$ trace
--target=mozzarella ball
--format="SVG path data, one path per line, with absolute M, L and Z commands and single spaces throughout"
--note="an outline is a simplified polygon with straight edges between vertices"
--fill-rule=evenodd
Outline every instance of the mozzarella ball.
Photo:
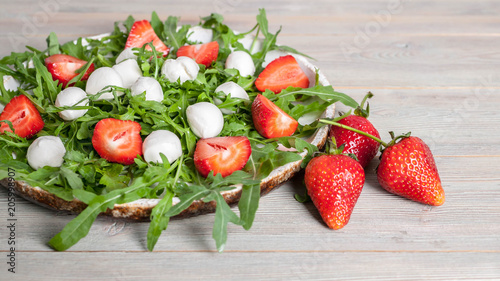
M 136 56 L 132 49 L 134 48 L 126 48 L 120 53 L 116 59 L 115 63 L 117 64 L 128 59 L 131 59 L 136 60 L 137 58 L 137 54 Z
M 160 102 L 163 100 L 163 92 L 160 83 L 155 79 L 151 77 L 140 77 L 131 87 L 131 92 L 132 96 L 139 95 L 146 91 L 145 99 Z
M 254 54 L 261 51 L 262 49 L 262 39 L 256 39 L 254 44 L 254 39 L 255 37 L 249 34 L 247 34 L 242 38 L 238 39 L 238 43 L 239 41 L 243 46 L 243 47 L 251 52 L 251 54 Z M 253 43 L 253 49 L 250 51 L 251 48 Z
M 197 136 L 201 138 L 208 138 L 217 136 L 223 129 L 224 121 L 222 113 L 219 108 L 215 105 L 211 103 L 207 102 L 201 102 L 188 106 L 186 110 L 187 119 L 193 133 Z
M 170 164 L 177 159 L 182 155 L 182 148 L 180 140 L 175 134 L 170 131 L 166 130 L 157 130 L 149 134 L 145 139 L 143 143 L 143 150 L 144 158 L 146 162 L 163 163 L 161 158 L 160 153 L 163 153 L 167 158 Z
M 76 105 L 81 106 L 86 106 L 89 104 L 88 100 L 84 100 L 87 96 L 86 92 L 81 89 L 77 87 L 68 87 L 62 91 L 58 94 L 55 102 L 55 107 L 72 106 Z M 67 109 L 69 110 L 64 110 L 58 113 L 63 120 L 69 121 L 74 120 L 84 115 L 88 111 L 87 109 L 73 110 Z
M 20 82 L 11 76 L 9 75 L 4 75 L 3 78 L 3 83 L 5 90 L 10 91 L 17 91 L 20 86 Z
M 239 71 L 240 75 L 244 77 L 249 75 L 253 75 L 255 72 L 255 66 L 253 62 L 252 58 L 247 52 L 243 51 L 235 51 L 230 54 L 227 58 L 225 65 L 226 70 L 227 69 L 236 69 Z
M 108 86 L 124 87 L 123 81 L 120 75 L 117 71 L 112 68 L 108 67 L 102 67 L 93 71 L 87 80 L 86 89 L 87 94 L 91 95 L 95 95 Z M 103 94 L 97 100 L 109 100 L 113 99 L 113 94 L 110 88 Z M 117 95 L 120 96 L 124 94 L 122 91 L 116 91 Z
M 123 61 L 118 64 L 114 65 L 112 68 L 119 74 L 122 79 L 123 85 L 123 87 L 128 88 L 129 88 L 136 82 L 138 78 L 143 77 L 142 72 L 136 60 L 130 59 L 126 59 L 128 60 Z
M 188 80 L 193 80 L 197 77 L 199 70 L 199 65 L 192 59 L 188 57 L 179 57 L 176 59 L 167 59 L 164 63 L 161 70 L 163 75 L 171 82 L 176 82 L 179 78 L 181 84 Z
M 28 147 L 27 154 L 27 159 L 29 164 L 33 169 L 37 170 L 45 166 L 56 167 L 60 167 L 64 161 L 63 157 L 65 156 L 66 150 L 60 138 L 55 136 L 43 136 L 38 138 Z
M 262 62 L 262 67 L 264 67 L 265 68 L 269 63 L 282 56 L 285 56 L 289 54 L 285 52 L 278 50 L 272 50 L 267 52 L 263 64 Z
M 193 26 L 188 29 L 187 34 L 187 40 L 193 42 L 200 43 L 198 44 L 203 44 L 211 42 L 213 37 L 213 31 L 210 29 L 206 29 L 200 26 Z
M 232 98 L 238 98 L 246 100 L 249 100 L 249 97 L 247 93 L 241 86 L 234 82 L 230 81 L 222 84 L 218 86 L 215 90 L 215 92 L 222 92 L 226 95 L 230 94 Z M 227 114 L 232 114 L 235 112 L 234 111 L 227 109 L 221 108 L 223 109 L 220 109 L 222 113 Z M 219 105 L 223 102 L 219 99 L 214 97 L 214 104 Z

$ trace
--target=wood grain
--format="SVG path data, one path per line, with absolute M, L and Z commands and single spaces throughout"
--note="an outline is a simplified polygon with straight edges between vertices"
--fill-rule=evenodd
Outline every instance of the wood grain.
M 138 2 L 53 0 L 60 4 L 55 12 L 27 35 L 27 25 L 40 17 L 42 1 L 24 1 L 0 2 L 0 57 L 19 50 L 10 41 L 14 38 L 41 49 L 49 32 L 55 31 L 63 42 L 79 37 L 108 32 L 114 21 L 124 20 L 131 13 L 137 18 L 148 18 L 154 9 L 163 19 L 170 15 L 180 16 L 182 23 L 193 24 L 212 12 L 223 13 L 227 24 L 238 30 L 248 30 L 253 26 L 258 7 L 266 7 L 271 31 L 282 27 L 279 43 L 289 45 L 312 56 L 335 88 L 359 100 L 370 90 L 376 95 L 371 101 L 371 119 L 386 140 L 390 129 L 398 133 L 410 131 L 428 143 L 434 153 L 447 198 L 443 206 L 431 207 L 400 198 L 381 189 L 376 180 L 377 158 L 368 166 L 365 186 L 347 226 L 338 232 L 325 227 L 313 205 L 297 203 L 293 195 L 305 192 L 301 174 L 262 198 L 255 222 L 250 232 L 231 225 L 226 249 L 223 254 L 216 253 L 211 234 L 214 215 L 210 214 L 183 220 L 174 220 L 159 241 L 153 254 L 145 251 L 147 224 L 100 217 L 91 229 L 89 235 L 65 253 L 55 252 L 47 246 L 47 241 L 75 216 L 48 210 L 21 199 L 17 200 L 18 273 L 9 275 L 9 280 L 100 280 L 106 278 L 125 280 L 207 280 L 500 280 L 500 176 L 499 172 L 500 148 L 500 54 L 497 49 L 500 44 L 500 3 L 495 0 L 392 1 L 388 0 L 324 0 L 309 2 L 295 0 L 261 1 L 224 0 L 208 1 L 144 1 Z M 5 222 L 7 211 L 7 192 L 0 188 L 0 219 Z M 7 255 L 7 229 L 0 226 L 0 254 Z M 390 10 L 391 3 L 400 3 L 398 11 Z M 0 270 L 7 270 L 3 261 Z M 3 271 L 0 279 L 8 278 Z

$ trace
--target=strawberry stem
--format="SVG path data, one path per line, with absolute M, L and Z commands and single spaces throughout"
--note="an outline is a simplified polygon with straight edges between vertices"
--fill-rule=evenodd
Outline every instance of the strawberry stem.
M 374 140 L 382 145 L 382 146 L 387 147 L 388 145 L 387 143 L 376 137 L 363 131 L 359 130 L 349 126 L 344 125 L 334 121 L 326 119 L 319 119 L 319 122 L 343 128 L 357 133 L 367 137 Z

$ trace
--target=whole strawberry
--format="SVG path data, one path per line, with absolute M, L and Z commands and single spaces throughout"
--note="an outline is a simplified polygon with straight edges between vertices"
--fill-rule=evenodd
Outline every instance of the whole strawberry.
M 421 203 L 438 206 L 443 204 L 445 200 L 445 196 L 435 162 L 432 154 L 429 148 L 420 138 L 411 136 L 407 137 L 403 136 L 401 140 L 394 144 L 389 143 L 381 155 L 381 160 L 377 170 L 377 177 L 379 182 L 383 188 L 390 192 Z
M 335 139 L 337 145 L 344 145 L 344 149 L 343 153 L 356 155 L 360 164 L 363 168 L 367 166 L 371 160 L 375 157 L 379 149 L 380 143 L 370 138 L 350 130 L 336 126 L 332 126 L 330 130 L 330 136 Z M 338 121 L 338 123 L 348 126 L 355 129 L 360 130 L 378 138 L 380 138 L 379 133 L 370 121 L 367 119 L 369 115 L 369 105 L 363 110 L 363 106 L 367 98 L 371 98 L 373 94 L 369 92 L 363 100 L 360 106 L 355 110 L 354 115 L 350 115 Z
M 320 214 L 324 222 L 332 229 L 339 229 L 345 226 L 348 222 L 354 207 L 361 193 L 365 180 L 365 176 L 363 168 L 357 161 L 346 155 L 338 154 L 340 155 L 323 155 L 312 159 L 308 164 L 305 170 L 305 184 L 309 195 Z

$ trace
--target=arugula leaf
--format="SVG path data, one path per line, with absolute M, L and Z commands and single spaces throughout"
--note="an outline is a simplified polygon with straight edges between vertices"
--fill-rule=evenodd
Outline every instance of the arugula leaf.
M 121 204 L 133 201 L 141 198 L 141 189 L 149 188 L 152 182 L 145 182 L 143 177 L 137 177 L 130 186 L 124 189 L 113 191 L 105 195 L 97 196 L 89 203 L 87 208 L 65 226 L 62 231 L 57 234 L 49 241 L 49 245 L 56 250 L 61 251 L 67 250 L 81 239 L 87 235 L 93 223 L 99 214 L 111 208 L 116 204 Z
M 147 238 L 147 247 L 149 251 L 153 251 L 154 248 L 163 230 L 166 230 L 170 219 L 170 217 L 164 215 L 172 206 L 172 201 L 174 194 L 167 189 L 164 196 L 157 204 L 152 210 L 151 217 L 151 221 L 148 229 Z
M 240 212 L 240 217 L 242 225 L 248 231 L 251 227 L 255 218 L 255 215 L 259 205 L 260 196 L 261 188 L 259 183 L 254 185 L 249 185 L 243 186 L 242 193 L 240 199 L 238 203 L 238 208 Z
M 228 222 L 231 222 L 237 224 L 239 223 L 239 218 L 231 209 L 223 197 L 220 193 L 214 193 L 216 196 L 216 206 L 215 219 L 212 234 L 212 236 L 216 242 L 216 246 L 219 252 L 223 252 L 225 245 L 227 241 L 227 226 Z
M 51 32 L 46 40 L 47 41 L 49 57 L 55 54 L 60 54 L 60 49 L 59 42 L 57 36 L 54 32 Z

